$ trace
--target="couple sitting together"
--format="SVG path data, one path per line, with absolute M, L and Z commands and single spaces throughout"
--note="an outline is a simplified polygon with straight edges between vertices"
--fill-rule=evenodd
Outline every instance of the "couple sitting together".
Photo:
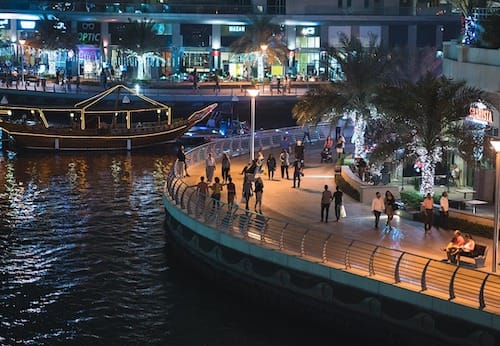
M 460 254 L 466 252 L 472 252 L 475 247 L 475 242 L 472 238 L 470 234 L 467 233 L 463 235 L 459 230 L 455 230 L 453 237 L 445 248 L 441 250 L 446 251 L 447 256 L 447 260 L 451 263 L 455 264 L 459 264 L 460 258 Z

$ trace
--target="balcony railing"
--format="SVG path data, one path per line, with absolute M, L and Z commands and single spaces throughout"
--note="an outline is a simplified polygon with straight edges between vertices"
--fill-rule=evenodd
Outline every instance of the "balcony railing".
M 415 16 L 440 16 L 452 14 L 451 5 L 446 4 L 437 6 L 425 6 L 419 3 L 414 7 L 393 6 L 347 7 L 339 8 L 336 2 L 327 6 L 323 5 L 319 7 L 313 4 L 301 4 L 296 7 L 289 6 L 285 9 L 267 8 L 259 8 L 253 5 L 242 5 L 241 2 L 213 4 L 174 2 L 167 4 L 149 4 L 137 2 L 63 1 L 22 1 L 0 0 L 0 8 L 4 9 L 47 12 L 70 12 L 93 13 L 103 15 L 127 14 L 192 13 L 215 14 L 258 14 L 263 12 L 267 14 L 310 15 L 350 15 Z

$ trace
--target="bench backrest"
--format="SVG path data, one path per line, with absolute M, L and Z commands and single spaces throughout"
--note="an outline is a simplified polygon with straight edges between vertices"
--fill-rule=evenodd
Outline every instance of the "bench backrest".
M 481 256 L 485 256 L 486 251 L 487 247 L 486 245 L 475 244 L 474 251 L 473 249 L 472 253 L 474 257 Z

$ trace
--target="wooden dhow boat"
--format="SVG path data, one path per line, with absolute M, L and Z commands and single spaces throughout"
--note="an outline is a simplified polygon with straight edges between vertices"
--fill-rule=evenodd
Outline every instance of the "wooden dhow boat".
M 16 148 L 42 150 L 71 151 L 94 150 L 130 150 L 149 147 L 174 141 L 185 133 L 192 127 L 203 120 L 212 113 L 217 106 L 215 102 L 195 112 L 188 117 L 174 120 L 171 107 L 140 94 L 124 85 L 116 85 L 96 95 L 77 103 L 72 107 L 56 108 L 6 104 L 5 99 L 0 105 L 0 128 L 3 132 L 3 139 L 7 136 Z

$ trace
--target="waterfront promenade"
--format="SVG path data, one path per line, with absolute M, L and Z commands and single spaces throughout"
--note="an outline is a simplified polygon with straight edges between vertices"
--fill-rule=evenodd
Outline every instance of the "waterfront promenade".
M 331 191 L 335 191 L 334 164 L 320 163 L 320 153 L 323 141 L 316 141 L 312 144 L 306 143 L 306 164 L 300 190 L 291 188 L 293 180 L 282 180 L 279 171 L 279 148 L 264 151 L 265 158 L 271 151 L 276 158 L 278 166 L 273 181 L 267 180 L 267 176 L 263 175 L 264 181 L 263 214 L 270 217 L 306 225 L 319 230 L 330 232 L 352 239 L 357 239 L 391 248 L 409 252 L 434 259 L 445 259 L 445 254 L 441 249 L 448 243 L 452 236 L 452 231 L 438 230 L 433 228 L 431 234 L 425 234 L 422 223 L 401 218 L 396 215 L 393 224 L 394 228 L 390 233 L 384 232 L 385 214 L 381 218 L 380 229 L 373 229 L 374 218 L 368 205 L 357 202 L 344 193 L 344 202 L 348 215 L 336 224 L 333 202 L 330 209 L 330 222 L 327 224 L 320 222 L 320 203 L 321 193 L 325 184 L 329 185 Z M 236 96 L 248 96 L 244 88 L 240 88 L 239 83 L 222 83 L 222 90 L 216 96 L 210 83 L 202 83 L 199 93 L 194 93 L 188 82 L 174 84 L 176 88 L 153 88 L 141 90 L 150 97 L 169 96 L 192 100 L 201 99 L 207 100 L 229 98 Z M 232 158 L 231 174 L 237 187 L 238 195 L 236 199 L 240 202 L 243 177 L 240 173 L 249 159 L 249 154 Z M 51 93 L 92 94 L 100 91 L 103 87 L 92 85 L 82 85 L 78 92 L 74 84 L 69 92 L 48 80 L 46 92 Z M 295 83 L 290 94 L 277 94 L 266 87 L 260 95 L 266 97 L 296 97 L 305 93 L 315 83 Z M 197 183 L 200 175 L 205 175 L 204 165 L 198 164 L 189 168 L 190 177 L 185 179 L 187 183 L 193 185 Z M 488 245 L 490 250 L 487 257 L 485 266 L 479 269 L 483 271 L 491 271 L 492 239 L 473 236 L 477 243 Z M 493 205 L 478 207 L 478 214 L 483 213 L 491 217 Z M 461 194 L 453 187 L 450 191 L 450 199 Z M 221 176 L 219 157 L 217 164 L 216 176 Z M 26 89 L 30 91 L 36 90 L 32 82 Z M 386 190 L 382 184 L 379 191 L 383 194 Z M 227 198 L 224 190 L 222 200 L 226 202 Z M 39 86 L 37 92 L 44 93 Z M 294 174 L 290 168 L 290 178 Z M 472 263 L 465 258 L 464 263 Z M 253 196 L 250 206 L 255 201 Z M 240 208 L 245 206 L 239 203 Z
M 279 148 L 264 150 L 265 159 L 271 151 L 277 160 L 278 166 L 273 180 L 268 180 L 267 166 L 262 176 L 264 184 L 262 211 L 263 215 L 293 223 L 301 224 L 308 228 L 329 232 L 346 238 L 365 241 L 370 243 L 419 255 L 436 260 L 441 260 L 447 257 L 442 250 L 452 237 L 452 231 L 433 228 L 431 232 L 425 235 L 423 223 L 402 218 L 396 215 L 393 221 L 393 230 L 389 232 L 384 231 L 386 216 L 382 215 L 379 228 L 374 229 L 374 217 L 371 211 L 370 205 L 359 202 L 344 193 L 344 203 L 348 217 L 342 218 L 339 223 L 335 222 L 335 215 L 333 202 L 330 208 L 329 223 L 320 222 L 320 203 L 323 187 L 326 183 L 333 192 L 335 188 L 335 174 L 334 165 L 330 163 L 320 163 L 320 152 L 323 144 L 321 140 L 305 145 L 305 166 L 300 188 L 292 188 L 293 180 L 282 179 L 279 166 Z M 236 185 L 237 194 L 236 199 L 240 208 L 244 208 L 245 204 L 241 203 L 243 176 L 241 172 L 249 160 L 249 154 L 232 158 L 230 172 Z M 190 185 L 197 184 L 201 175 L 205 176 L 205 168 L 203 162 L 188 167 L 188 172 L 191 176 L 185 178 L 185 182 Z M 486 272 L 491 272 L 491 239 L 474 236 L 476 243 L 488 245 L 490 249 L 484 267 L 477 269 Z M 215 176 L 221 177 L 221 161 L 217 158 L 217 166 Z M 462 259 L 462 264 L 466 266 L 472 264 L 472 259 Z M 255 195 L 249 202 L 250 209 L 254 211 Z M 224 189 L 221 200 L 227 202 L 227 193 Z M 381 185 L 379 190 L 383 195 L 387 188 Z M 290 179 L 294 176 L 290 167 Z M 457 193 L 452 190 L 451 194 Z

